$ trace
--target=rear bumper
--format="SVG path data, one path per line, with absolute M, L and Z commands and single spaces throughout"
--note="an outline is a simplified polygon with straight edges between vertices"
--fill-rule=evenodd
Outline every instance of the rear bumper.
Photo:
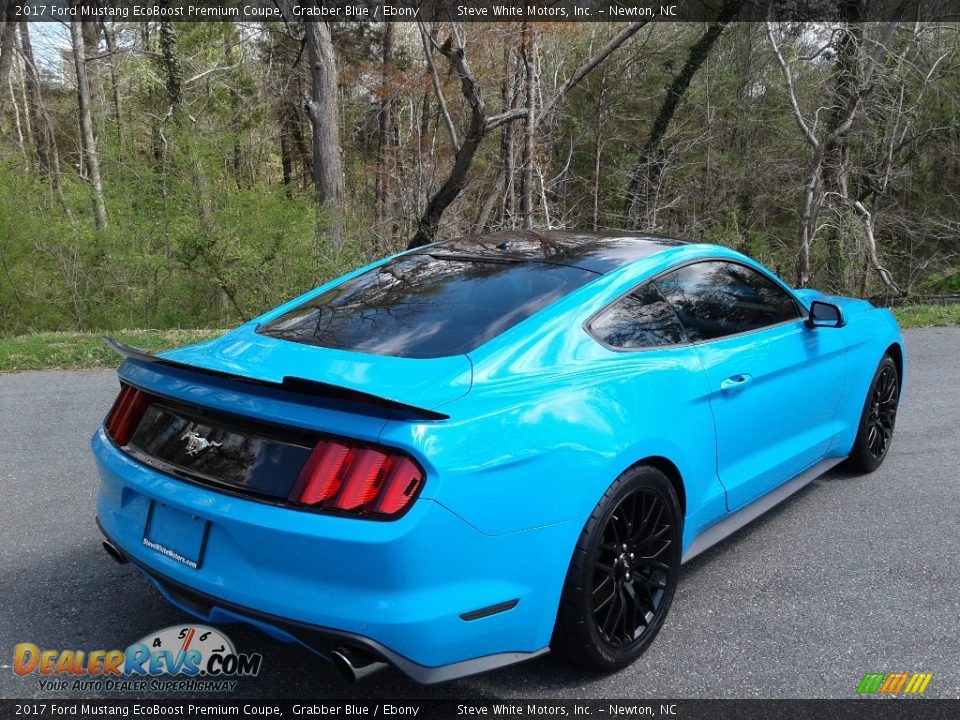
M 437 667 L 421 665 L 364 636 L 330 628 L 314 626 L 270 615 L 248 608 L 237 606 L 175 582 L 120 551 L 123 559 L 135 565 L 170 603 L 203 621 L 216 624 L 244 623 L 256 627 L 271 637 L 283 642 L 297 643 L 328 660 L 331 652 L 339 648 L 359 649 L 371 656 L 395 667 L 412 679 L 423 684 L 433 684 L 456 679 L 525 661 L 547 653 L 549 648 L 531 652 L 510 652 L 484 656 Z M 98 519 L 97 524 L 104 538 L 116 548 L 116 543 L 103 529 Z
M 209 622 L 247 622 L 282 641 L 298 642 L 321 654 L 342 644 L 358 647 L 389 662 L 418 682 L 439 682 L 519 661 L 544 653 L 549 643 L 567 562 L 555 549 L 566 545 L 571 529 L 565 523 L 495 537 L 483 534 L 433 500 L 421 499 L 397 521 L 379 522 L 307 513 L 233 496 L 172 478 L 136 461 L 113 446 L 100 429 L 91 442 L 101 477 L 97 514 L 102 533 L 177 606 Z M 143 545 L 144 528 L 151 505 L 157 501 L 210 522 L 202 561 L 196 570 Z M 512 608 L 471 620 L 473 611 L 515 601 Z

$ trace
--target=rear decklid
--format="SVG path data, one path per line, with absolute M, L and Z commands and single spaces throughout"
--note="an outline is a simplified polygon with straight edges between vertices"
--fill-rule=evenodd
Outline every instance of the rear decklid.
M 266 501 L 359 514 L 393 515 L 411 502 L 422 482 L 422 472 L 402 451 L 380 445 L 380 432 L 390 418 L 419 422 L 443 421 L 449 416 L 434 408 L 469 391 L 472 366 L 465 356 L 413 360 L 394 357 L 374 356 L 299 344 L 259 335 L 250 324 L 213 341 L 154 355 L 111 341 L 107 342 L 125 358 L 119 370 L 122 390 L 102 429 L 116 447 L 145 464 L 175 477 Z M 318 480 L 312 476 L 321 471 L 328 473 Z M 343 486 L 339 493 L 320 493 Z
M 341 389 L 415 408 L 430 410 L 466 394 L 470 390 L 472 370 L 469 359 L 464 355 L 430 358 L 407 358 L 384 355 L 374 355 L 292 342 L 257 333 L 255 323 L 249 323 L 217 339 L 163 353 L 158 359 L 209 371 L 260 382 L 281 385 L 310 393 L 310 384 L 315 390 L 323 385 L 331 392 Z

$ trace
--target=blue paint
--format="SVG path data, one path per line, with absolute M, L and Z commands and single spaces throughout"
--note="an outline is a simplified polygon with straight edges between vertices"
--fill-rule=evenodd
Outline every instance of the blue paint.
M 841 305 L 846 323 L 842 328 L 809 328 L 802 319 L 711 341 L 624 352 L 602 346 L 584 329 L 588 319 L 633 287 L 679 264 L 709 258 L 732 259 L 774 278 L 764 267 L 729 249 L 707 245 L 681 245 L 662 249 L 617 266 L 465 355 L 425 359 L 382 356 L 309 346 L 258 334 L 255 327 L 344 280 L 334 281 L 212 341 L 172 351 L 164 356 L 190 365 L 273 382 L 292 376 L 342 386 L 447 414 L 450 420 L 425 422 L 390 420 L 317 405 L 275 390 L 129 359 L 119 369 L 121 378 L 157 395 L 271 422 L 405 449 L 424 467 L 426 480 L 420 497 L 400 520 L 378 522 L 299 511 L 226 494 L 162 474 L 115 448 L 100 428 L 91 441 L 102 480 L 97 515 L 107 535 L 135 561 L 178 583 L 239 607 L 304 623 L 362 635 L 421 665 L 435 667 L 496 653 L 538 651 L 549 644 L 566 570 L 581 528 L 606 488 L 628 467 L 649 457 L 676 467 L 685 497 L 684 549 L 708 528 L 821 460 L 850 453 L 869 381 L 884 351 L 903 342 L 891 314 L 864 301 L 793 290 L 776 280 L 805 309 L 814 298 Z M 152 500 L 210 523 L 202 565 L 196 571 L 141 544 Z M 460 614 L 519 597 L 514 609 L 469 623 Z M 285 630 L 250 620 L 276 638 L 295 641 Z M 213 610 L 220 620 L 245 619 L 229 610 Z

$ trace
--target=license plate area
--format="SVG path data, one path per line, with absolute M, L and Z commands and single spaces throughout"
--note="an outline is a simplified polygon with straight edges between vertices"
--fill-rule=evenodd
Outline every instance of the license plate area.
M 155 500 L 151 504 L 148 513 L 143 536 L 143 544 L 150 549 L 193 569 L 197 569 L 201 566 L 209 529 L 209 522 Z

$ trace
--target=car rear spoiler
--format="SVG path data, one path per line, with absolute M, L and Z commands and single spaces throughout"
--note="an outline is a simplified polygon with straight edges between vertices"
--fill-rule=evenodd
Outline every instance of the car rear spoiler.
M 159 357 L 147 351 L 131 346 L 109 337 L 103 337 L 104 344 L 125 359 L 170 367 L 191 373 L 273 388 L 324 400 L 347 403 L 353 411 L 364 414 L 371 414 L 399 420 L 420 420 L 433 421 L 449 419 L 449 415 L 360 391 L 318 381 L 286 376 L 279 383 L 251 378 L 222 371 L 204 368 Z

